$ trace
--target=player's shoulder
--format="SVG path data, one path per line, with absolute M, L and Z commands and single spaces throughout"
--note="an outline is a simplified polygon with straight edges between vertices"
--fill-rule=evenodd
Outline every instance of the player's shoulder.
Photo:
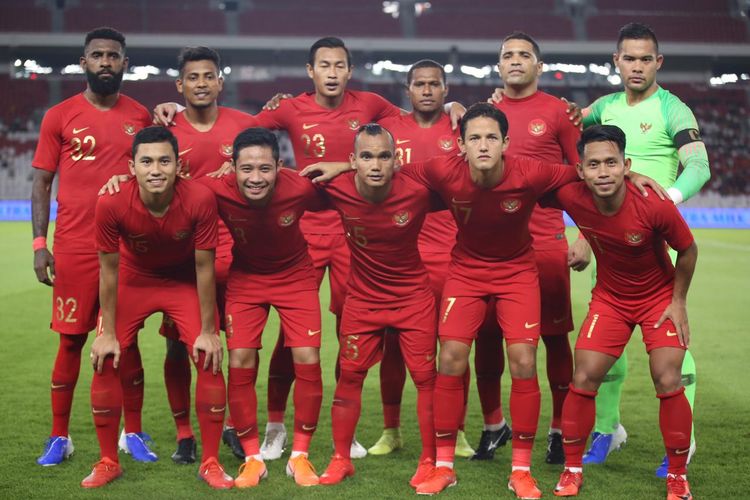
M 245 112 L 231 107 L 219 106 L 219 119 L 223 120 L 236 122 L 243 121 L 247 121 L 247 117 L 252 116 Z
M 128 210 L 132 197 L 133 193 L 138 187 L 137 182 L 135 178 L 131 178 L 126 181 L 119 184 L 119 191 L 112 194 L 107 193 L 99 196 L 97 199 L 97 206 L 115 212 L 125 211 Z
M 200 182 L 200 180 L 187 179 L 177 178 L 175 184 L 176 191 L 187 196 L 191 197 L 191 199 L 196 198 L 203 198 L 212 197 L 212 191 L 205 182 Z
M 132 110 L 143 115 L 150 117 L 150 113 L 146 107 L 138 101 L 125 94 L 120 93 L 118 99 L 118 105 Z
M 504 154 L 504 163 L 508 168 L 524 172 L 541 168 L 546 164 L 542 161 L 528 156 L 512 154 Z
M 641 217 L 647 220 L 651 220 L 655 216 L 673 212 L 677 210 L 672 200 L 668 199 L 661 199 L 655 191 L 651 187 L 647 186 L 645 188 L 648 195 L 644 196 L 636 186 L 631 181 L 626 179 L 625 183 L 628 190 L 628 196 L 632 199 L 633 203 Z
M 85 99 L 82 93 L 78 93 L 69 97 L 54 105 L 47 110 L 47 113 L 54 113 L 63 114 L 69 110 L 79 108 L 85 103 Z

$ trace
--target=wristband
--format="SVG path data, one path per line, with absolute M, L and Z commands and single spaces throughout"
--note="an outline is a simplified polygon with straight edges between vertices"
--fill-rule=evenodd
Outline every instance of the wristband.
M 40 236 L 33 239 L 32 246 L 33 250 L 36 251 L 42 249 L 46 249 L 47 246 L 46 237 Z

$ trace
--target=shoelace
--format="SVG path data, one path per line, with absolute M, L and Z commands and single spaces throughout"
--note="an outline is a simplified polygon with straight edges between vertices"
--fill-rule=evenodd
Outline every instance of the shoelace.
M 301 455 L 293 460 L 294 465 L 293 466 L 294 472 L 296 472 L 298 467 L 298 463 L 304 464 L 301 467 L 308 467 L 312 472 L 312 473 L 318 475 L 312 463 L 303 455 Z
M 559 486 L 564 487 L 570 484 L 576 483 L 575 478 L 576 480 L 576 474 L 567 470 L 565 470 L 562 476 L 559 481 Z
M 224 475 L 224 471 L 217 461 L 212 460 L 206 464 L 206 467 L 203 473 L 206 476 L 215 474 L 219 474 Z
M 93 469 L 94 473 L 99 472 L 109 472 L 109 471 L 114 469 L 110 464 L 106 463 L 102 460 L 100 460 L 100 461 L 94 464 L 93 465 Z
M 686 496 L 687 492 L 687 482 L 683 479 L 679 477 L 675 476 L 668 476 L 667 481 L 667 487 L 670 492 L 679 496 Z

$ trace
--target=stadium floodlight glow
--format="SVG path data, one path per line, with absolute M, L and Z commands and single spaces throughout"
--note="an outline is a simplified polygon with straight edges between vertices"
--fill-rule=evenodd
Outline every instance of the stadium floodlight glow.
M 168 68 L 165 72 L 168 76 L 172 77 L 176 77 L 175 78 L 179 76 L 179 71 L 176 69 L 172 68 Z
M 68 64 L 70 65 L 66 65 L 61 71 L 61 74 L 65 75 L 68 74 L 83 74 L 84 70 L 77 64 Z
M 16 59 L 14 63 L 14 66 L 19 67 L 23 64 L 23 61 L 20 59 Z
M 611 72 L 611 67 L 608 63 L 605 65 L 599 65 L 594 63 L 590 63 L 588 67 L 588 71 L 592 73 L 604 76 L 609 76 Z
M 607 77 L 607 79 L 610 84 L 614 86 L 619 86 L 622 82 L 622 78 L 618 75 L 611 75 Z
M 449 74 L 453 73 L 454 68 L 452 64 L 449 63 L 444 66 L 444 69 L 447 74 Z
M 52 73 L 52 67 L 45 67 L 38 64 L 36 60 L 26 60 L 23 64 L 24 70 L 26 73 L 47 74 Z
M 229 66 L 225 66 L 223 69 L 223 73 L 227 75 L 231 74 L 232 70 L 233 69 Z
M 159 75 L 160 73 L 159 69 L 152 65 L 147 65 L 143 66 L 132 66 L 129 72 L 124 75 L 123 79 L 131 81 L 145 80 L 151 75 Z
M 492 73 L 492 66 L 488 65 L 484 66 L 480 68 L 475 67 L 466 65 L 460 65 L 460 71 L 464 74 L 480 79 L 484 78 L 488 76 Z
M 372 72 L 374 75 L 381 76 L 384 70 L 391 71 L 400 72 L 404 73 L 409 71 L 411 65 L 405 65 L 394 63 L 389 60 L 384 60 L 376 62 L 372 66 Z
M 746 73 L 744 73 L 740 75 L 740 76 L 742 80 L 748 80 L 750 79 L 750 75 Z
M 579 64 L 555 63 L 550 64 L 543 64 L 543 72 L 552 71 L 558 71 L 564 73 L 570 73 L 585 74 L 587 70 L 586 66 Z
M 711 77 L 709 81 L 711 85 L 722 85 L 730 83 L 736 83 L 740 77 L 736 74 L 723 74 L 718 77 Z
M 382 9 L 383 13 L 389 15 L 395 19 L 399 18 L 400 12 L 400 1 L 382 1 Z M 419 16 L 433 7 L 430 2 L 414 2 L 414 8 L 415 16 Z

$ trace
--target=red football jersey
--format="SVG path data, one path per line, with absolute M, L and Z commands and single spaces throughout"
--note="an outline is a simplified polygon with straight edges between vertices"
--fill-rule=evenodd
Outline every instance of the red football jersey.
M 366 201 L 358 192 L 355 186 L 355 172 L 350 172 L 339 176 L 323 187 L 341 217 L 351 253 L 351 264 L 346 300 L 359 307 L 375 309 L 403 306 L 422 301 L 432 296 L 429 280 L 418 250 L 417 241 L 425 216 L 430 207 L 430 193 L 424 186 L 405 176 L 397 173 L 393 176 L 391 189 L 386 199 L 376 204 Z
M 400 163 L 424 162 L 431 157 L 445 155 L 455 155 L 459 152 L 457 142 L 458 130 L 452 130 L 450 118 L 447 114 L 443 114 L 438 122 L 429 128 L 423 128 L 416 122 L 412 113 L 382 120 L 380 124 L 389 130 L 394 137 L 397 155 Z M 456 227 L 452 217 L 446 210 L 427 214 L 419 240 L 420 252 L 435 253 L 449 253 L 455 243 L 456 237 Z
M 185 118 L 184 111 L 176 114 L 174 119 L 175 125 L 170 129 L 177 138 L 179 147 L 179 156 L 182 163 L 182 171 L 191 177 L 198 178 L 215 171 L 225 162 L 232 159 L 232 148 L 234 140 L 239 133 L 247 128 L 257 126 L 257 122 L 253 116 L 240 111 L 224 107 L 219 107 L 218 117 L 212 128 L 204 132 L 197 130 Z
M 423 163 L 404 165 L 402 171 L 418 180 L 439 194 L 445 204 L 449 206 L 458 228 L 457 243 L 452 250 L 452 267 L 459 266 L 463 272 L 480 280 L 484 278 L 480 266 L 505 262 L 531 255 L 531 238 L 527 223 L 538 199 L 546 193 L 578 179 L 575 168 L 564 164 L 549 164 L 525 157 L 504 156 L 504 173 L 498 185 L 491 189 L 482 189 L 472 181 L 468 164 L 464 158 L 456 156 L 435 157 Z
M 620 301 L 644 301 L 661 300 L 671 295 L 674 276 L 674 267 L 668 253 L 667 245 L 678 251 L 687 249 L 693 243 L 693 237 L 686 223 L 671 200 L 662 200 L 652 192 L 645 198 L 632 183 L 626 181 L 626 194 L 622 207 L 615 215 L 607 216 L 600 213 L 594 203 L 592 194 L 583 182 L 565 186 L 546 198 L 542 203 L 560 207 L 568 212 L 591 245 L 597 264 L 597 278 L 595 287 L 592 293 L 617 307 Z
M 32 167 L 59 173 L 59 182 L 57 198 L 58 206 L 53 252 L 72 253 L 95 253 L 96 246 L 90 224 L 94 217 L 98 190 L 114 175 L 128 173 L 128 161 L 131 157 L 132 138 L 138 131 L 151 123 L 150 113 L 142 105 L 121 93 L 114 107 L 108 110 L 98 110 L 81 93 L 63 101 L 47 111 L 42 122 L 38 144 L 32 163 Z
M 506 154 L 526 156 L 548 163 L 567 163 L 574 166 L 579 160 L 576 145 L 580 135 L 579 129 L 572 124 L 566 111 L 568 107 L 562 100 L 538 90 L 535 94 L 521 99 L 505 98 L 495 106 L 506 114 L 509 124 L 508 136 L 511 140 Z M 564 235 L 565 229 L 562 213 L 556 209 L 537 206 L 532 213 L 529 226 L 534 242 L 534 248 L 556 248 L 567 247 L 567 242 Z
M 312 266 L 305 239 L 299 227 L 299 219 L 306 210 L 315 211 L 327 207 L 322 194 L 308 179 L 301 178 L 294 170 L 283 168 L 278 171 L 275 188 L 270 201 L 265 207 L 251 207 L 237 187 L 235 174 L 227 175 L 219 179 L 204 177 L 197 182 L 207 185 L 214 193 L 218 204 L 219 215 L 229 229 L 234 239 L 232 264 L 231 268 L 254 274 L 273 274 L 292 268 L 308 265 Z
M 257 126 L 256 121 L 253 116 L 230 108 L 219 107 L 218 117 L 211 129 L 205 132 L 195 129 L 185 118 L 184 111 L 176 114 L 174 119 L 175 125 L 170 129 L 177 138 L 179 149 L 179 157 L 182 163 L 182 172 L 193 178 L 198 178 L 215 171 L 226 161 L 231 161 L 233 152 L 232 148 L 234 140 L 239 133 L 249 127 Z M 217 258 L 227 258 L 231 255 L 232 243 L 231 235 L 221 220 L 219 226 L 219 244 L 216 252 Z
M 162 217 L 154 217 L 144 205 L 140 197 L 138 184 L 134 178 L 121 184 L 119 193 L 99 197 L 96 207 L 96 242 L 97 250 L 110 253 L 120 252 L 120 266 L 121 276 L 143 276 L 167 278 L 180 281 L 195 280 L 195 250 L 215 249 L 218 243 L 216 202 L 211 192 L 203 186 L 177 178 L 174 188 L 175 193 L 167 211 Z
M 360 126 L 370 122 L 376 122 L 388 117 L 400 115 L 401 110 L 377 94 L 359 91 L 346 91 L 342 104 L 335 109 L 326 109 L 315 102 L 315 94 L 310 92 L 301 94 L 293 98 L 282 100 L 279 107 L 274 110 L 264 110 L 256 116 L 259 126 L 271 129 L 282 129 L 287 131 L 293 146 L 297 169 L 301 169 L 313 163 L 322 162 L 349 161 L 349 156 L 353 149 L 354 137 Z M 321 234 L 341 234 L 342 230 L 337 215 L 332 212 L 305 215 L 302 226 L 304 233 Z

